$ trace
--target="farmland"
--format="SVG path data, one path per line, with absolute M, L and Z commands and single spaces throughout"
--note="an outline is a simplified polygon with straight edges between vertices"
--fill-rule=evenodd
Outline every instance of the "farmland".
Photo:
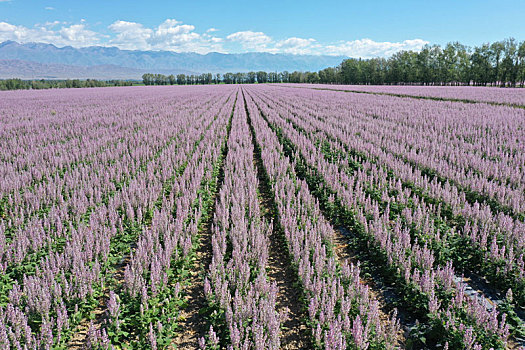
M 324 86 L 303 84 L 133 87 L 0 92 L 0 349 L 121 349 L 394 349 L 518 349 L 525 344 L 525 90 L 460 87 Z

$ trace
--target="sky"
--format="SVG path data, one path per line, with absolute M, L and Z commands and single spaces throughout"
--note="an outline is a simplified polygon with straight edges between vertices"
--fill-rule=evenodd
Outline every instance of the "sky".
M 258 51 L 274 53 L 340 55 L 352 57 L 387 57 L 400 50 L 418 50 L 425 44 L 445 44 L 456 40 L 471 46 L 511 37 L 525 41 L 525 0 L 500 0 L 496 1 L 476 0 L 349 0 L 341 1 L 331 0 L 317 1 L 265 0 L 261 1 L 155 0 L 142 1 L 128 0 L 83 0 L 69 1 L 47 0 L 0 0 L 0 42 L 11 40 L 23 43 L 30 42 L 50 43 L 60 47 L 70 45 L 76 47 L 99 45 L 135 50 L 163 50 L 204 53 L 213 52 L 233 53 Z

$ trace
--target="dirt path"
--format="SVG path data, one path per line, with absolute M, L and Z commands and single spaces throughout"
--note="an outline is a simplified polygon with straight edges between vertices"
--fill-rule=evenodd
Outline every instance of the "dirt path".
M 383 284 L 377 279 L 371 276 L 367 278 L 360 277 L 362 282 L 370 287 L 369 291 L 372 298 L 379 302 L 379 317 L 385 324 L 390 320 L 395 309 L 401 328 L 397 335 L 398 346 L 405 347 L 406 342 L 406 338 L 411 328 L 414 324 L 414 320 L 405 310 L 396 308 L 392 306 L 395 298 Z M 341 227 L 334 228 L 336 233 L 333 239 L 334 251 L 339 262 L 342 263 L 345 261 L 349 264 L 357 265 L 358 260 L 356 253 L 349 243 L 348 237 L 345 237 L 350 233 L 345 229 Z
M 206 299 L 204 293 L 204 278 L 205 272 L 211 261 L 211 225 L 207 224 L 205 230 L 200 234 L 198 242 L 198 247 L 193 268 L 190 272 L 181 292 L 186 295 L 185 299 L 188 306 L 182 310 L 179 320 L 180 330 L 177 337 L 173 341 L 172 348 L 181 349 L 199 349 L 199 338 L 203 336 L 206 332 L 207 321 L 205 315 L 202 315 L 200 311 L 205 309 L 207 305 Z
M 285 315 L 284 321 L 282 322 L 280 339 L 281 343 L 281 349 L 300 349 L 307 348 L 310 344 L 310 331 L 306 324 L 306 315 L 301 298 L 301 291 L 300 287 L 296 285 L 297 277 L 290 260 L 282 228 L 276 220 L 277 216 L 270 190 L 267 183 L 264 179 L 260 157 L 256 161 L 259 180 L 259 195 L 261 206 L 261 210 L 263 214 L 269 222 L 273 222 L 273 229 L 270 238 L 269 256 L 267 270 L 270 281 L 274 282 L 278 285 L 277 304 L 277 310 L 281 315 Z
M 93 320 L 84 319 L 80 325 L 77 328 L 74 335 L 68 343 L 68 349 L 77 350 L 88 348 L 88 337 L 91 333 L 100 332 L 101 329 L 106 320 L 106 312 L 107 306 L 106 306 L 109 296 L 110 290 L 115 289 L 114 286 L 121 285 L 124 283 L 124 273 L 126 265 L 131 261 L 131 251 L 123 258 L 119 264 L 115 266 L 115 271 L 109 282 L 104 290 L 103 295 L 99 300 L 98 306 L 92 311 Z M 132 252 L 136 247 L 136 241 L 130 247 Z

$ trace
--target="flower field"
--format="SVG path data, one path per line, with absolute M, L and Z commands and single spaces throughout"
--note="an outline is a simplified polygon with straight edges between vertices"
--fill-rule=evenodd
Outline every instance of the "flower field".
M 243 85 L 133 87 L 0 92 L 0 349 L 463 349 L 519 349 L 525 346 L 525 113 L 525 91 L 514 89 L 328 86 L 255 84 Z
M 525 94 L 522 88 L 506 88 L 504 89 L 496 87 L 476 87 L 474 86 L 466 88 L 462 86 L 414 86 L 408 85 L 402 86 L 374 85 L 329 85 L 318 88 L 320 89 L 348 91 L 359 93 L 382 94 L 403 97 L 414 97 L 438 100 L 448 100 L 471 103 L 474 102 L 484 102 L 489 104 L 502 105 L 509 105 L 517 107 L 525 108 Z M 290 84 L 291 87 L 295 86 L 312 87 L 312 84 Z

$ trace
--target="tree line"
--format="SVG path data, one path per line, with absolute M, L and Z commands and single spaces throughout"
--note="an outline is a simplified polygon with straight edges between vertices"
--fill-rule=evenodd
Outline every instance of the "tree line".
M 224 83 L 227 84 L 260 83 L 266 83 L 289 82 L 290 73 L 286 72 L 271 72 L 260 71 L 256 72 L 243 72 L 218 74 L 206 73 L 198 75 L 193 74 L 189 75 L 185 74 L 169 75 L 147 73 L 142 76 L 144 85 L 191 85 L 214 84 Z M 299 74 L 301 72 L 295 72 Z
M 324 69 L 318 72 L 318 76 L 312 79 L 322 83 L 365 84 L 377 85 L 386 84 L 454 85 L 499 86 L 525 86 L 525 41 L 519 43 L 513 38 L 475 47 L 469 47 L 458 42 L 450 43 L 443 47 L 436 45 L 425 45 L 420 52 L 408 51 L 401 51 L 388 58 L 375 58 L 366 60 L 354 59 L 346 59 L 337 67 Z M 308 80 L 308 76 L 303 79 Z
M 97 87 L 120 86 L 129 86 L 133 85 L 133 81 L 113 80 L 109 80 L 105 81 L 92 79 L 82 80 L 77 79 L 69 80 L 24 80 L 17 78 L 12 79 L 6 79 L 0 80 L 0 90 L 10 90 L 39 89 L 62 88 L 80 88 Z
M 346 59 L 336 67 L 329 67 L 316 72 L 255 72 L 237 73 L 188 75 L 182 74 L 165 76 L 161 74 L 143 74 L 144 85 L 174 85 L 215 84 L 222 83 L 231 84 L 254 83 L 312 83 L 335 84 L 358 84 L 381 85 L 385 84 L 442 85 L 510 86 L 525 86 L 525 41 L 518 43 L 512 38 L 471 48 L 458 42 L 449 43 L 443 47 L 439 45 L 426 45 L 419 51 L 401 51 L 388 58 L 354 59 Z

